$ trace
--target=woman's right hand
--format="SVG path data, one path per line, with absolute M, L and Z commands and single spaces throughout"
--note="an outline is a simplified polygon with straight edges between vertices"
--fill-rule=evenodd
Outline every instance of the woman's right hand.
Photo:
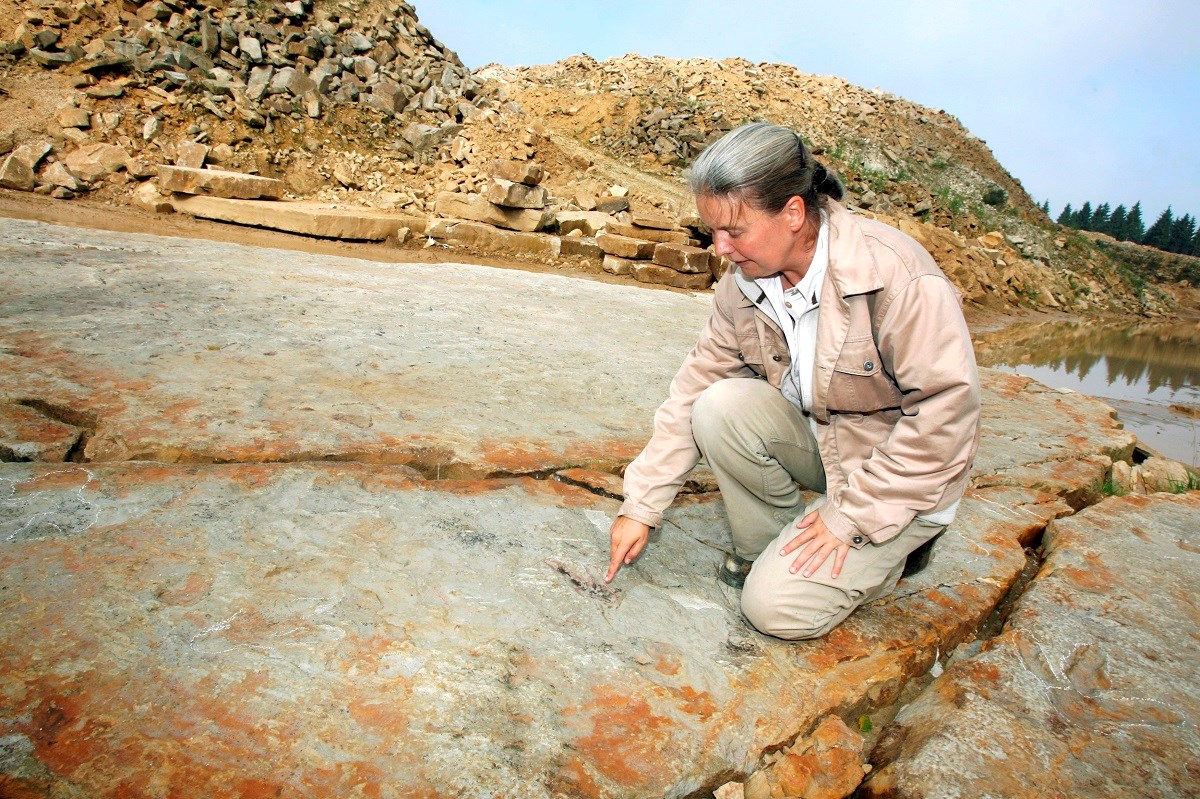
M 611 581 L 619 571 L 622 565 L 629 565 L 641 552 L 648 541 L 650 529 L 648 525 L 625 516 L 618 516 L 612 525 L 610 532 L 611 540 L 611 559 L 609 569 L 603 580 L 607 583 Z

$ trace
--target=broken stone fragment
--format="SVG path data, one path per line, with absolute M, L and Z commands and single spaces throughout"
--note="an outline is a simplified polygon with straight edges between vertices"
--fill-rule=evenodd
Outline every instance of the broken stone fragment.
M 595 206 L 595 210 L 610 214 L 614 214 L 623 211 L 628 210 L 630 206 L 628 199 L 609 195 L 597 199 Z
M 605 232 L 597 236 L 597 243 L 605 253 L 617 256 L 622 258 L 647 260 L 653 257 L 656 244 L 653 242 L 640 240 Z
M 522 183 L 516 183 L 496 176 L 489 184 L 486 195 L 489 202 L 508 208 L 540 209 L 545 207 L 547 197 L 545 189 L 540 186 L 532 186 Z
M 256 38 L 249 36 L 244 36 L 239 41 L 238 46 L 243 58 L 252 64 L 257 64 L 263 61 L 263 53 L 261 44 Z
M 126 167 L 130 159 L 128 153 L 120 146 L 104 143 L 92 143 L 83 145 L 66 156 L 63 161 L 69 170 L 81 179 L 91 184 Z
M 225 170 L 198 169 L 176 166 L 160 165 L 159 170 L 160 189 L 165 193 L 178 193 L 236 199 L 281 199 L 285 190 L 283 182 L 276 179 Z
M 555 219 L 558 225 L 559 232 L 564 235 L 577 230 L 586 236 L 593 237 L 615 223 L 611 216 L 602 212 L 588 211 L 560 211 L 555 214 Z
M 493 165 L 493 174 L 497 177 L 507 181 L 534 186 L 539 184 L 544 176 L 544 169 L 540 164 L 530 161 L 506 160 L 497 160 Z
M 677 244 L 688 244 L 691 239 L 686 232 L 674 230 L 666 230 L 643 227 L 613 220 L 608 227 L 609 232 L 637 239 L 658 242 L 669 242 Z
M 185 140 L 176 145 L 176 152 L 175 165 L 192 169 L 198 169 L 202 168 L 209 151 L 208 145 L 190 140 Z
M 46 68 L 55 68 L 67 65 L 72 63 L 77 59 L 68 52 L 46 51 L 34 48 L 29 51 L 30 57 L 37 63 Z
M 57 120 L 60 126 L 66 128 L 87 128 L 91 126 L 91 115 L 84 109 L 72 106 L 61 108 L 57 115 Z
M 695 273 L 710 272 L 710 254 L 708 250 L 686 245 L 667 243 L 660 243 L 654 248 L 653 259 L 654 263 L 668 267 L 682 273 Z
M 674 223 L 670 220 L 660 216 L 644 213 L 634 212 L 631 220 L 633 224 L 643 228 L 650 228 L 665 231 L 670 231 L 675 227 Z
M 655 264 L 643 262 L 634 262 L 634 276 L 639 282 L 669 286 L 687 289 L 701 289 L 708 288 L 712 282 L 712 275 L 707 272 L 699 274 L 684 274 L 673 269 Z
M 450 244 L 547 262 L 552 262 L 558 258 L 561 252 L 561 238 L 551 235 L 503 230 L 484 223 L 467 221 L 434 220 L 426 231 L 427 236 Z
M 45 461 L 60 462 L 65 461 L 83 432 L 80 428 L 52 418 L 27 405 L 9 402 L 0 402 L 0 461 Z
M 153 183 L 146 182 L 139 185 L 132 197 L 131 201 L 134 206 L 153 213 L 170 213 L 174 211 L 174 207 L 169 199 L 160 193 Z
M 600 266 L 605 255 L 601 249 L 594 241 L 590 241 L 581 237 L 573 237 L 569 236 L 561 238 L 560 253 L 563 257 L 572 257 L 581 259 L 591 265 Z
M 0 165 L 0 187 L 21 191 L 32 191 L 36 185 L 36 178 L 34 170 L 21 158 L 14 154 L 9 154 Z
M 61 162 L 55 162 L 45 169 L 41 176 L 43 180 L 57 186 L 63 187 L 75 192 L 87 190 L 87 184 L 82 181 Z
M 618 276 L 634 274 L 632 273 L 637 262 L 627 259 L 612 255 L 606 254 L 603 256 L 602 267 L 605 271 Z
M 805 799 L 841 799 L 851 795 L 863 779 L 862 752 L 864 740 L 861 734 L 851 729 L 838 716 L 829 716 L 808 736 L 800 739 L 785 751 L 767 768 L 754 773 L 745 784 L 744 799 L 772 799 L 777 796 L 798 797 Z
M 442 192 L 437 195 L 435 202 L 435 212 L 442 216 L 482 222 L 512 230 L 527 232 L 533 232 L 541 229 L 549 217 L 544 211 L 535 209 L 519 209 L 507 208 L 493 204 L 481 195 L 452 192 Z

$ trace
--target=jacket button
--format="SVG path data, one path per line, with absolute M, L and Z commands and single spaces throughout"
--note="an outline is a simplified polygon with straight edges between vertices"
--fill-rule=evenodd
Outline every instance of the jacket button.
M 863 369 L 866 371 L 871 371 L 874 367 L 874 363 L 870 360 L 866 360 L 863 365 Z
M 863 537 L 860 535 L 854 535 L 851 541 L 855 544 L 859 544 L 863 543 Z
M 738 354 L 738 358 L 741 360 L 745 360 L 743 352 L 739 351 Z
M 772 356 L 773 361 L 778 362 L 782 361 L 782 356 L 778 354 L 776 354 Z

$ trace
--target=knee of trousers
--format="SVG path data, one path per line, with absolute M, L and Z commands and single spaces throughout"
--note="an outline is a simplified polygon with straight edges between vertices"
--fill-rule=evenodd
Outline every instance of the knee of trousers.
M 747 580 L 742 595 L 741 605 L 743 614 L 753 627 L 764 634 L 785 640 L 802 640 L 818 638 L 830 632 L 848 613 L 846 606 L 847 598 L 843 592 L 818 583 L 804 582 L 798 592 L 792 591 L 786 602 L 781 602 L 778 597 Z
M 693 406 L 691 420 L 693 436 L 701 451 L 707 455 L 710 449 L 726 439 L 737 426 L 737 422 L 745 417 L 747 407 L 756 392 L 766 388 L 773 390 L 764 381 L 748 378 L 729 378 L 717 381 L 705 389 L 696 400 Z

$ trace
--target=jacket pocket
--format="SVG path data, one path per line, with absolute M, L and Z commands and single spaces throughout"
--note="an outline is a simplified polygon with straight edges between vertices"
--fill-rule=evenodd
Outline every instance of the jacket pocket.
M 901 406 L 901 394 L 899 389 L 883 369 L 880 356 L 872 338 L 846 340 L 835 365 L 830 385 L 827 406 L 832 411 L 867 413 Z
M 739 356 L 744 363 L 760 377 L 766 377 L 765 359 L 762 345 L 756 334 L 744 335 L 738 334 L 737 339 L 739 350 Z

